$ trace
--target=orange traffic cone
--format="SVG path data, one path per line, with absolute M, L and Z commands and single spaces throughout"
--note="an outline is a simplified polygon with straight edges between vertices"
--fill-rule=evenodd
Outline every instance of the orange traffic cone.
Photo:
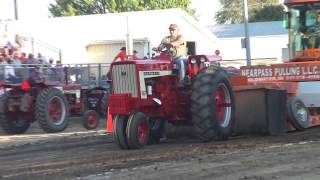
M 109 106 L 108 109 L 107 121 L 107 125 L 106 132 L 108 133 L 112 133 L 113 131 L 113 123 L 112 116 L 109 111 Z

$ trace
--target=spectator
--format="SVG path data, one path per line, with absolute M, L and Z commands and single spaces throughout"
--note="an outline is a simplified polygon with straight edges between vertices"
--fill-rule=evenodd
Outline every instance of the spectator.
M 27 64 L 27 60 L 28 60 L 27 56 L 25 52 L 22 52 L 20 55 L 20 60 L 22 64 Z
M 44 78 L 40 71 L 40 67 L 38 66 L 37 66 L 32 69 L 29 79 L 30 83 L 31 84 L 40 83 L 44 82 Z
M 33 54 L 31 52 L 30 54 L 29 52 L 28 57 L 26 61 L 26 64 L 38 64 L 37 60 L 35 59 Z
M 6 46 L 4 46 L 3 50 L 2 48 L 2 53 L 1 53 L 3 57 L 3 59 L 7 64 L 11 64 L 12 62 L 11 56 L 10 55 L 9 48 Z
M 5 60 L 3 55 L 0 53 L 0 64 L 7 64 Z
M 13 53 L 12 64 L 13 64 L 17 67 L 21 67 L 21 63 L 22 64 L 20 59 L 20 55 L 19 51 L 14 51 Z
M 49 58 L 49 64 L 52 65 L 53 65 L 54 61 L 53 58 Z
M 12 55 L 14 53 L 12 52 L 16 50 L 10 41 L 8 41 L 6 45 L 8 52 L 9 55 Z
M 40 53 L 38 53 L 37 56 L 37 62 L 40 64 L 48 64 L 46 58 Z
M 118 60 L 119 59 L 122 61 L 127 59 L 126 47 L 122 47 L 120 50 L 120 51 L 115 57 L 112 62 L 114 62 Z
M 138 52 L 135 50 L 133 51 L 132 60 L 138 60 L 139 59 L 138 56 Z
M 4 71 L 4 75 L 5 79 L 10 81 L 13 80 L 14 80 L 15 76 L 15 72 L 13 67 L 9 65 L 7 61 L 4 56 L 0 54 L 0 65 L 1 63 L 0 69 L 1 67 Z

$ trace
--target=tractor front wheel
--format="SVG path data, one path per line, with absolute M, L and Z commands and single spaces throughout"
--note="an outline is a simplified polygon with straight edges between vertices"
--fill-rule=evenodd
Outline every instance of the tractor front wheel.
M 130 149 L 139 149 L 143 147 L 147 144 L 149 137 L 150 130 L 149 121 L 147 117 L 144 113 L 140 112 L 138 112 L 133 114 L 129 117 L 127 126 L 126 131 L 127 137 L 127 141 Z
M 114 140 L 121 149 L 129 149 L 128 142 L 127 144 L 126 130 L 128 117 L 123 115 L 116 115 L 114 119 L 113 120 L 113 136 Z
M 50 133 L 60 132 L 64 130 L 68 126 L 69 116 L 69 109 L 67 100 L 62 91 L 56 88 L 47 88 L 43 90 L 42 90 L 37 97 L 36 102 L 36 119 L 39 123 L 39 124 L 44 131 Z
M 88 130 L 96 129 L 97 128 L 99 124 L 100 118 L 99 114 L 94 110 L 87 110 L 84 114 L 82 118 L 82 123 L 84 127 Z
M 219 67 L 211 66 L 201 71 L 198 75 L 197 75 L 193 86 L 193 90 L 191 100 L 192 101 L 191 105 L 192 119 L 194 126 L 195 132 L 199 139 L 205 142 L 212 140 L 224 140 L 231 136 L 235 117 L 235 106 L 234 97 L 232 89 L 231 84 L 225 71 Z
M 15 134 L 22 134 L 26 132 L 30 126 L 30 121 L 27 120 L 22 118 L 23 115 L 16 112 L 8 112 L 8 93 L 4 93 L 0 98 L 0 104 L 0 124 L 5 133 L 12 135 Z

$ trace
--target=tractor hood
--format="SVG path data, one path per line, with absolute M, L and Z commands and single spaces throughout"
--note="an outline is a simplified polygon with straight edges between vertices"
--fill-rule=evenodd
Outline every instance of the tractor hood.
M 173 68 L 173 62 L 172 64 L 171 60 L 162 60 L 148 59 L 146 60 L 128 60 L 116 62 L 112 63 L 111 66 L 115 65 L 128 64 L 135 64 L 138 71 L 171 71 Z

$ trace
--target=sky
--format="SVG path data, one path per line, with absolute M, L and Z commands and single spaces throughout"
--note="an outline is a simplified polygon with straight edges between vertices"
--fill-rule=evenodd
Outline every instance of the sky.
M 47 7 L 50 2 L 55 2 L 55 0 L 17 0 L 18 6 L 18 16 L 20 20 L 35 19 L 41 19 L 46 18 L 49 16 L 48 7 Z M 218 0 L 192 0 L 191 8 L 195 8 L 196 10 L 196 15 L 199 19 L 200 22 L 204 24 L 213 24 L 214 22 L 213 18 L 215 13 L 219 8 L 219 4 Z M 0 20 L 3 20 L 14 19 L 14 11 L 13 0 L 0 0 Z

